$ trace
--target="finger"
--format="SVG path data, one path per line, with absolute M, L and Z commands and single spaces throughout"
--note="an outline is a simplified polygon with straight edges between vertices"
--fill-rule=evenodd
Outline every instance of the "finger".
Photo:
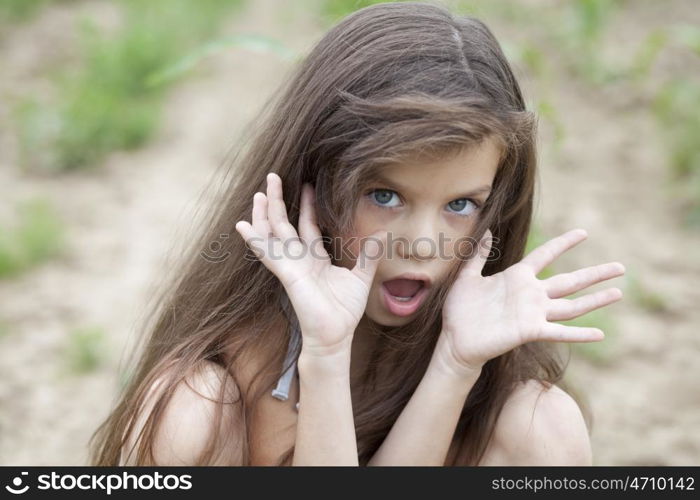
M 579 327 L 547 322 L 541 330 L 537 340 L 541 340 L 559 342 L 592 342 L 604 340 L 605 336 L 601 329 L 590 327 Z
M 302 239 L 306 241 L 313 252 L 314 256 L 319 257 L 330 258 L 323 245 L 322 235 L 318 227 L 315 210 L 314 189 L 310 184 L 305 183 L 302 187 L 302 193 L 300 206 L 299 227 L 299 233 Z
M 624 265 L 618 262 L 609 263 L 588 267 L 572 272 L 559 274 L 542 281 L 549 297 L 554 299 L 569 295 L 599 282 L 625 274 L 625 269 Z
M 555 299 L 550 301 L 547 313 L 547 321 L 561 321 L 573 319 L 591 311 L 605 306 L 620 300 L 623 296 L 622 291 L 618 288 L 611 288 L 593 293 L 574 299 Z
M 287 211 L 283 198 L 282 183 L 281 178 L 276 174 L 270 172 L 267 176 L 268 220 L 275 236 L 284 241 L 291 238 L 297 239 L 298 235 L 295 229 L 288 220 Z
M 376 270 L 386 247 L 387 231 L 377 231 L 361 241 L 361 246 L 358 258 L 352 272 L 356 275 L 369 287 L 373 281 Z
M 255 231 L 251 224 L 246 221 L 238 221 L 235 225 L 236 230 L 244 240 L 247 245 L 258 259 L 262 261 L 267 266 L 268 264 L 268 258 L 266 250 L 266 238 L 265 238 Z
M 477 251 L 473 257 L 468 260 L 463 269 L 463 274 L 467 276 L 482 276 L 483 268 L 487 260 L 490 253 L 493 241 L 493 237 L 490 229 L 487 229 L 478 244 Z
M 267 216 L 268 208 L 267 196 L 263 192 L 258 192 L 254 194 L 253 200 L 252 221 L 252 227 L 259 235 L 272 236 L 272 230 Z
M 540 272 L 564 252 L 582 241 L 587 237 L 587 232 L 583 229 L 574 229 L 550 240 L 533 250 L 520 261 L 525 264 L 531 267 L 536 275 Z
M 258 259 L 285 285 L 298 277 L 298 273 L 294 272 L 296 266 L 289 267 L 284 256 L 291 252 L 298 252 L 298 249 L 285 249 L 284 245 L 280 239 L 273 235 L 268 238 L 262 236 L 254 230 L 251 224 L 246 221 L 238 221 L 234 227 L 244 239 L 247 245 Z

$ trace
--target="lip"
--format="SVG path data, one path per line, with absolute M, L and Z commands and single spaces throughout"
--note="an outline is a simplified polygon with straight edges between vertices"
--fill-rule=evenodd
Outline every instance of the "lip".
M 424 286 L 408 301 L 404 302 L 400 302 L 393 298 L 392 296 L 382 283 L 380 289 L 385 308 L 395 315 L 403 317 L 413 315 L 423 302 L 428 293 L 428 288 Z
M 421 273 L 404 273 L 384 281 L 380 287 L 382 300 L 386 309 L 395 315 L 403 317 L 413 315 L 423 302 L 427 295 L 432 283 L 431 279 L 425 274 Z M 383 283 L 394 279 L 405 279 L 418 280 L 423 282 L 421 289 L 415 294 L 411 300 L 404 302 L 397 301 L 393 297 Z
M 382 284 L 387 281 L 398 279 L 403 279 L 418 280 L 423 282 L 424 289 L 430 288 L 432 285 L 432 281 L 429 276 L 423 273 L 406 272 L 383 281 Z

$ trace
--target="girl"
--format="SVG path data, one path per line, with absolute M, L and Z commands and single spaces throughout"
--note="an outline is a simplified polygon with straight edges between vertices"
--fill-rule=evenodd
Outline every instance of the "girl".
M 572 299 L 564 297 L 625 272 L 616 261 L 538 280 L 538 272 L 586 237 L 584 229 L 568 231 L 523 256 L 532 216 L 536 173 L 535 116 L 526 110 L 518 82 L 490 30 L 476 18 L 454 16 L 442 6 L 419 3 L 389 3 L 363 8 L 344 19 L 320 40 L 267 109 L 263 124 L 178 272 L 159 300 L 144 350 L 116 408 L 93 435 L 90 461 L 94 465 L 385 465 L 591 465 L 587 422 L 562 382 L 564 367 L 551 342 L 592 342 L 604 339 L 601 330 L 558 324 L 621 299 L 621 290 L 613 288 Z

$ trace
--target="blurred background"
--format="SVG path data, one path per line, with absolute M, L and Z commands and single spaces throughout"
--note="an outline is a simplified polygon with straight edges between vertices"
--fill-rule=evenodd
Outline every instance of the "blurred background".
M 108 413 L 127 375 L 123 371 L 124 359 L 156 282 L 170 269 L 169 252 L 188 237 L 203 190 L 268 97 L 329 27 L 352 11 L 375 2 L 347 0 L 149 0 L 0 0 L 0 465 L 79 465 L 87 463 L 87 439 Z M 581 388 L 594 413 L 592 440 L 595 465 L 700 465 L 700 127 L 700 10 L 695 0 L 557 0 L 485 1 L 441 1 L 456 13 L 478 16 L 492 29 L 514 67 L 531 109 L 540 114 L 538 203 L 529 249 L 567 230 L 584 226 L 589 238 L 563 256 L 541 276 L 615 260 L 625 263 L 627 275 L 591 288 L 587 292 L 619 285 L 625 300 L 567 323 L 598 326 L 607 334 L 604 343 L 572 345 L 566 378 Z

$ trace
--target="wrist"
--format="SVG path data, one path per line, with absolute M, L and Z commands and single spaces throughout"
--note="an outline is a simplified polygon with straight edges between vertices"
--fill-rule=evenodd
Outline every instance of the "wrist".
M 302 346 L 302 348 L 297 362 L 297 366 L 299 373 L 302 377 L 307 375 L 340 378 L 349 378 L 351 351 L 349 347 L 346 349 L 334 349 L 330 350 L 322 349 L 318 349 Z
M 453 346 L 446 334 L 443 331 L 440 335 L 429 366 L 429 369 L 457 382 L 475 382 L 479 377 L 482 371 L 483 363 L 475 362 L 467 363 L 458 359 L 455 354 Z

